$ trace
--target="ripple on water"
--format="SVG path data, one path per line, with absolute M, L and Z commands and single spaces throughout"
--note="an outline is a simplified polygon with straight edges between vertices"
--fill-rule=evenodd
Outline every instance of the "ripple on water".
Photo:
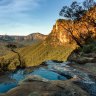
M 19 81 L 24 79 L 26 76 L 33 75 L 38 75 L 44 78 L 51 80 L 67 80 L 67 78 L 63 76 L 58 74 L 58 73 L 53 72 L 43 68 L 39 68 L 29 73 L 26 72 L 26 74 L 24 70 L 19 70 L 16 72 L 10 74 L 9 77 L 10 79 L 15 80 L 15 82 L 11 82 L 10 84 L 10 82 L 8 83 L 4 82 L 0 84 L 0 93 L 4 93 L 13 88 L 17 86 Z M 2 79 L 3 79 L 3 78 L 2 77 Z
M 58 74 L 58 73 L 53 72 L 49 70 L 42 68 L 40 68 L 31 73 L 33 75 L 38 75 L 44 78 L 51 80 L 67 80 L 67 78 Z

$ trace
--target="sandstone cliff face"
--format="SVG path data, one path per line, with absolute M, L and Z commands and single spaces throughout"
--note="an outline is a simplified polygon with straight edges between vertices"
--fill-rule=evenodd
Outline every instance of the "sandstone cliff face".
M 71 40 L 72 39 L 69 34 L 66 30 L 64 30 L 63 26 L 66 26 L 66 22 L 68 21 L 62 20 L 62 23 L 61 21 L 60 23 L 58 19 L 55 25 L 54 25 L 52 30 L 48 37 L 47 36 L 46 42 L 51 44 L 52 45 L 62 45 L 66 43 L 69 43 Z
M 85 14 L 80 20 L 74 22 L 69 20 L 60 19 L 56 21 L 56 23 L 53 27 L 52 31 L 51 32 L 47 38 L 45 42 L 50 43 L 52 45 L 63 45 L 67 43 L 71 43 L 75 42 L 74 38 L 80 42 L 80 43 L 84 43 L 84 41 L 85 41 L 89 38 L 96 38 L 96 6 L 95 6 L 92 8 L 87 12 Z M 73 38 L 72 36 L 73 34 Z

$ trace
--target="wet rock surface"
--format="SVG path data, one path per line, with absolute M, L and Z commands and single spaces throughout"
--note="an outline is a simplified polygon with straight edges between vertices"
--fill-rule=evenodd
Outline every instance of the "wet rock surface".
M 40 72 L 42 72 L 43 71 L 38 71 L 38 73 L 39 74 L 29 74 L 31 75 L 24 77 L 26 78 L 19 81 L 18 86 L 10 90 L 5 94 L 3 95 L 6 96 L 22 96 L 20 95 L 25 96 L 96 96 L 96 84 L 95 79 L 91 78 L 88 73 L 83 71 L 84 70 L 77 69 L 73 67 L 71 62 L 63 62 L 49 61 L 45 61 L 47 62 L 43 62 L 48 66 L 45 67 L 44 65 L 43 73 L 43 75 L 40 76 Z M 60 79 L 56 80 L 48 80 L 49 78 L 47 79 L 46 75 L 50 77 L 51 76 L 46 73 L 49 72 L 51 72 L 49 71 L 59 74 L 58 77 Z M 62 76 L 63 76 L 67 78 L 67 80 L 62 79 L 61 75 Z M 0 96 L 4 96 L 2 95 L 0 95 Z M 46 71 L 47 69 L 47 72 Z M 37 71 L 35 72 L 36 73 Z M 44 74 L 45 73 L 45 76 Z
M 88 96 L 87 92 L 84 91 L 80 88 L 74 84 L 70 81 L 64 81 L 66 82 L 62 81 L 49 81 L 45 82 L 44 83 L 45 79 L 40 80 L 41 78 L 42 77 L 35 76 L 36 82 L 35 80 L 34 82 L 34 75 L 32 78 L 31 76 L 31 81 L 33 82 L 29 82 L 29 78 L 26 82 L 24 80 L 24 82 L 14 89 L 13 89 L 6 93 L 7 94 L 3 96 L 22 96 L 20 95 L 25 96 Z M 0 96 L 2 96 L 1 94 Z
M 51 65 L 51 70 L 52 70 L 59 73 L 60 74 L 70 76 L 73 78 L 77 79 L 76 82 L 78 82 L 78 85 L 82 86 L 80 87 L 86 90 L 90 95 L 91 96 L 96 96 L 96 81 L 92 80 L 89 76 L 89 74 L 85 72 L 80 70 L 81 69 L 76 69 L 73 67 L 72 67 L 70 62 L 65 62 L 67 63 L 57 64 L 55 63 L 52 67 Z M 52 61 L 49 61 L 49 64 L 52 64 Z

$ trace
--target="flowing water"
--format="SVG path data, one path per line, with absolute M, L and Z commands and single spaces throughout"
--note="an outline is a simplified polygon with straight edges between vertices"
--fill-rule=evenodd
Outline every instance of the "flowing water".
M 12 82 L 10 81 L 5 82 L 5 81 L 1 83 L 0 84 L 0 93 L 4 93 L 13 88 L 17 86 L 19 82 L 20 81 L 24 79 L 29 75 L 38 75 L 49 80 L 67 80 L 67 78 L 58 74 L 58 73 L 53 72 L 48 70 L 49 69 L 41 68 L 37 68 L 39 69 L 34 69 L 36 70 L 29 72 L 24 71 L 26 70 L 19 70 L 13 73 L 11 73 L 8 75 L 8 79 L 9 77 L 11 81 L 12 79 Z M 3 79 L 2 77 L 1 79 Z
M 52 61 L 48 61 L 47 63 L 46 61 L 47 67 L 47 68 L 42 67 L 33 69 L 29 68 L 27 70 L 25 69 L 16 71 L 16 72 L 11 73 L 8 75 L 7 75 L 9 79 L 5 81 L 7 82 L 3 81 L 4 82 L 0 83 L 0 93 L 5 93 L 11 89 L 16 87 L 20 81 L 25 79 L 27 76 L 34 75 L 38 75 L 46 79 L 51 80 L 67 80 L 71 78 L 75 78 L 79 77 L 82 78 L 79 82 L 80 86 L 82 86 L 90 95 L 91 96 L 96 96 L 96 83 L 89 78 L 88 74 L 84 72 L 73 68 L 68 65 L 68 62 L 58 63 Z M 2 80 L 5 78 L 1 78 Z

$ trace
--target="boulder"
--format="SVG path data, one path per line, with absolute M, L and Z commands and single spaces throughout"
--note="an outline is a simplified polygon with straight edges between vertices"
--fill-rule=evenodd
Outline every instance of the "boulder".
M 48 82 L 49 80 L 37 75 L 31 75 L 27 77 L 23 80 L 18 83 L 21 84 L 28 82 L 36 81 L 40 82 L 38 81 L 43 82 Z

